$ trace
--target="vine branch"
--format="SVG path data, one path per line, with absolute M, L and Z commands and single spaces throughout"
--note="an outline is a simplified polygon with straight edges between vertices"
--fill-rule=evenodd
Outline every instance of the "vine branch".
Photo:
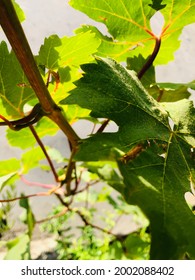
M 45 115 L 47 115 L 51 120 L 55 122 L 68 138 L 72 145 L 75 151 L 78 143 L 79 138 L 75 131 L 72 128 L 62 113 L 61 110 L 55 103 L 51 97 L 49 92 L 42 78 L 33 56 L 32 52 L 29 45 L 23 30 L 16 13 L 11 0 L 0 0 L 0 23 L 16 55 L 28 79 L 30 84 L 34 91 L 40 103 Z
M 43 117 L 44 113 L 42 110 L 41 104 L 39 103 L 35 105 L 30 113 L 26 116 L 20 119 L 11 121 L 6 119 L 4 116 L 0 115 L 0 119 L 4 120 L 2 121 L 4 122 L 0 122 L 0 126 L 9 126 L 9 128 L 13 130 L 18 131 L 33 124 L 37 122 Z

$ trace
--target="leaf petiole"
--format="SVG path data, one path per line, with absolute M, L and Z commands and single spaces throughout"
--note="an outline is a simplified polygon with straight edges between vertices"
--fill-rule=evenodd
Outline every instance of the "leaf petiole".
M 138 78 L 141 79 L 146 72 L 152 65 L 160 49 L 161 43 L 161 37 L 155 37 L 155 46 L 153 51 L 151 55 L 142 68 L 139 72 L 138 74 Z

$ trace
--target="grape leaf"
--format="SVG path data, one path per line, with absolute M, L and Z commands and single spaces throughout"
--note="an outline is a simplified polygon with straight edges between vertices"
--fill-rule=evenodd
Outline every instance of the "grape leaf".
M 54 75 L 53 83 L 50 83 L 48 88 L 55 102 L 58 103 L 65 95 L 68 91 L 74 87 L 73 82 L 79 78 L 81 74 L 78 70 L 80 64 L 86 63 L 94 60 L 92 55 L 97 52 L 97 49 L 100 44 L 100 40 L 92 33 L 89 31 L 84 33 L 83 32 L 75 36 L 59 38 L 57 35 L 53 35 L 48 38 L 45 38 L 44 44 L 41 46 L 37 60 L 39 64 L 50 71 Z M 66 112 L 68 109 L 66 107 Z
M 39 64 L 43 65 L 47 68 L 51 70 L 55 70 L 60 67 L 71 66 L 75 66 L 79 67 L 79 65 L 85 63 L 89 62 L 93 60 L 92 54 L 96 52 L 98 47 L 100 43 L 100 39 L 96 38 L 94 34 L 90 32 L 82 33 L 75 36 L 69 37 L 64 37 L 60 39 L 57 35 L 53 35 L 45 39 L 44 43 L 41 47 L 39 53 L 38 60 Z
M 0 161 L 0 177 L 4 176 L 8 174 L 15 173 L 19 170 L 20 166 L 20 161 L 14 158 L 12 158 L 12 159 Z
M 21 22 L 25 20 L 25 15 L 23 11 L 19 5 L 14 1 L 16 0 L 12 0 L 12 2 L 14 6 L 15 10 L 20 21 Z
M 102 161 L 97 161 L 99 162 L 88 162 L 83 165 L 83 166 L 87 168 L 89 172 L 97 174 L 99 178 L 103 179 L 102 180 L 107 182 L 107 184 L 111 186 L 116 190 L 120 192 L 124 192 L 122 190 L 124 189 L 124 185 L 122 177 L 117 173 L 115 164 L 113 167 L 113 163 Z M 116 207 L 115 208 L 116 210 Z
M 149 4 L 149 6 L 157 11 L 158 11 L 166 7 L 166 4 L 162 5 L 163 0 L 152 0 L 153 3 L 151 4 Z
M 142 83 L 152 97 L 158 101 L 163 102 L 172 102 L 180 100 L 185 98 L 189 98 L 191 94 L 188 90 L 189 88 L 193 88 L 194 84 L 193 81 L 190 83 L 185 84 L 163 83 L 156 83 L 155 73 L 155 69 L 152 65 L 144 75 L 141 80 Z M 137 57 L 127 58 L 127 69 L 133 70 L 137 73 L 139 73 L 139 71 L 146 62 L 146 59 L 143 58 L 141 54 Z
M 22 234 L 24 235 L 21 235 L 12 240 L 8 241 L 6 244 L 8 251 L 5 257 L 4 256 L 4 260 L 27 260 L 31 259 L 30 250 L 30 240 L 28 235 L 26 234 Z
M 116 43 L 111 37 L 103 35 L 96 27 L 88 25 L 83 25 L 83 26 L 75 30 L 75 33 L 78 34 L 81 32 L 85 32 L 90 31 L 95 34 L 96 37 L 101 40 L 101 43 L 97 50 L 96 55 L 102 57 L 109 57 L 114 59 L 119 62 L 125 61 L 126 59 L 129 55 L 129 42 L 118 42 Z
M 132 70 L 133 70 L 137 73 L 139 73 L 139 72 L 142 67 L 146 62 L 147 60 L 143 58 L 143 56 L 141 54 L 137 57 L 127 58 L 127 69 Z M 153 66 L 151 66 L 148 70 L 143 76 L 141 80 L 141 81 L 145 88 L 150 88 L 151 86 L 152 85 L 156 83 L 155 74 L 155 70 Z
M 168 29 L 168 32 L 174 33 L 176 30 L 180 29 L 189 24 L 194 23 L 195 17 L 195 1 L 193 0 L 175 1 L 171 0 L 167 0 L 162 3 L 166 3 L 166 8 L 162 10 L 161 11 L 165 19 L 166 25 Z
M 11 182 L 13 183 L 14 181 L 18 179 L 18 172 L 20 169 L 20 161 L 14 158 L 10 158 L 12 159 L 5 160 L 1 160 L 0 163 L 0 191 L 2 191 L 2 190 L 5 186 Z
M 0 192 L 2 191 L 5 186 L 9 185 L 13 185 L 13 184 L 18 178 L 19 177 L 17 173 L 15 172 L 13 173 L 12 173 L 2 176 L 0 176 Z
M 134 72 L 128 71 L 120 65 L 109 59 L 96 59 L 97 64 L 91 64 L 83 65 L 82 68 L 85 73 L 81 79 L 76 84 L 77 86 L 63 102 L 67 104 L 77 104 L 92 111 L 92 116 L 108 118 L 114 121 L 119 127 L 117 132 L 96 134 L 83 141 L 76 156 L 76 160 L 91 161 L 97 161 L 105 159 L 116 160 L 124 180 L 125 187 L 121 191 L 128 203 L 138 205 L 150 220 L 152 240 L 151 249 L 151 259 L 174 259 L 183 258 L 186 252 L 195 259 L 195 242 L 193 237 L 195 233 L 195 219 L 184 198 L 185 192 L 191 191 L 191 181 L 195 181 L 194 174 L 195 158 L 194 154 L 195 140 L 195 110 L 191 101 L 182 100 L 171 104 L 160 105 L 148 94 L 136 76 Z M 169 123 L 170 116 L 174 125 L 173 129 Z
M 29 199 L 27 198 L 22 198 L 19 203 L 20 206 L 25 209 L 24 215 L 23 216 L 23 220 L 22 220 L 26 225 L 27 223 L 28 229 L 28 235 L 30 239 L 32 236 L 33 231 L 35 224 L 36 223 L 35 218 L 30 205 L 29 203 Z
M 191 94 L 188 89 L 189 87 L 185 84 L 164 83 L 163 83 L 158 83 L 153 85 L 149 88 L 148 89 L 147 87 L 148 91 L 152 97 L 160 102 L 173 102 L 178 101 L 184 99 L 188 99 L 191 95 Z
M 130 56 L 136 56 L 141 52 L 144 58 L 146 58 L 152 53 L 154 46 L 154 42 L 156 35 L 154 34 L 150 25 L 150 20 L 158 9 L 164 17 L 165 23 L 160 33 L 161 38 L 163 43 L 160 51 L 155 61 L 155 64 L 165 64 L 172 59 L 175 51 L 179 48 L 180 44 L 178 39 L 184 26 L 192 23 L 195 19 L 195 0 L 191 1 L 187 0 L 183 1 L 176 1 L 170 0 L 162 1 L 158 1 L 144 0 L 139 1 L 135 0 L 123 0 L 117 1 L 110 0 L 106 1 L 102 0 L 93 0 L 89 1 L 77 0 L 71 0 L 69 5 L 87 14 L 91 18 L 106 25 L 108 31 L 112 37 L 113 44 L 124 44 L 126 47 L 126 53 Z M 110 48 L 112 54 L 112 44 Z
M 68 91 L 69 91 L 75 87 L 73 83 L 73 82 L 77 80 L 81 77 L 81 73 L 79 72 L 77 68 L 75 68 L 67 66 L 67 67 L 62 68 L 58 68 L 58 70 L 52 74 L 52 79 L 51 80 L 48 87 L 50 93 L 56 103 L 60 103 L 58 102 L 67 95 L 68 95 Z M 53 76 L 54 75 L 56 75 L 56 77 Z
M 23 153 L 21 161 L 22 161 L 22 171 L 20 171 L 24 174 L 29 172 L 29 170 L 39 166 L 39 161 L 43 159 L 45 159 L 45 154 L 44 156 L 42 149 L 41 151 L 40 147 L 35 147 L 30 150 L 24 153 Z
M 45 38 L 44 43 L 41 47 L 39 51 L 39 55 L 37 58 L 37 60 L 40 65 L 44 65 L 47 68 L 53 70 L 51 69 L 56 69 L 59 67 L 58 64 L 59 54 L 55 48 L 56 47 L 61 45 L 61 41 L 59 37 L 56 35 L 52 35 L 48 38 Z
M 9 118 L 14 117 L 14 118 L 24 116 L 23 110 L 23 106 L 31 99 L 35 98 L 35 94 L 29 85 L 27 80 L 22 69 L 13 52 L 8 52 L 7 46 L 5 42 L 1 42 L 0 47 L 0 66 L 1 64 L 0 73 L 0 96 L 2 104 L 6 111 Z
M 10 129 L 7 130 L 7 138 L 10 145 L 14 146 L 19 147 L 22 149 L 26 149 L 26 148 L 34 146 L 36 143 L 36 141 L 31 132 L 29 128 L 25 128 L 19 131 L 14 131 Z M 40 138 L 41 138 L 48 135 L 55 135 L 58 131 L 59 129 L 55 123 L 50 121 L 48 118 L 42 118 L 36 125 L 35 127 L 38 134 Z

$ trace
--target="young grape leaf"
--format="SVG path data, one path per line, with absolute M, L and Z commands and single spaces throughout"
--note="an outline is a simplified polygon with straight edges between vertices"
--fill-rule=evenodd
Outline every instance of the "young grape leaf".
M 35 97 L 35 95 L 29 84 L 19 63 L 13 53 L 8 51 L 7 46 L 5 42 L 1 42 L 0 47 L 0 63 L 1 67 L 0 72 L 0 94 L 1 102 L 6 111 L 9 118 L 13 117 L 15 118 L 19 118 L 24 115 L 23 111 L 23 107 L 27 102 Z
M 55 102 L 58 103 L 65 95 L 68 91 L 74 87 L 73 82 L 79 78 L 81 74 L 78 70 L 80 64 L 86 63 L 94 60 L 92 55 L 97 52 L 97 49 L 100 44 L 100 40 L 92 33 L 89 31 L 84 33 L 83 32 L 75 36 L 59 38 L 57 35 L 53 35 L 45 39 L 44 43 L 41 47 L 37 58 L 38 64 L 49 70 L 52 75 L 53 80 L 52 84 L 50 81 L 48 88 Z
M 149 29 L 150 24 L 149 21 L 151 17 L 155 12 L 148 4 L 152 1 L 143 0 L 139 2 L 135 0 L 129 1 L 127 0 L 117 1 L 107 0 L 109 1 L 97 0 L 86 1 L 78 0 L 71 0 L 70 5 L 79 10 L 85 13 L 93 19 L 106 25 L 110 34 L 116 39 L 121 40 L 128 40 L 132 37 L 134 42 L 141 39 L 139 38 L 148 39 L 150 35 L 144 31 Z
M 152 53 L 154 46 L 154 41 L 158 34 L 154 34 L 150 25 L 150 20 L 155 13 L 159 10 L 164 17 L 165 23 L 159 33 L 163 43 L 160 52 L 155 61 L 156 64 L 165 64 L 173 58 L 173 53 L 178 49 L 180 44 L 178 39 L 184 26 L 192 23 L 195 19 L 195 0 L 191 1 L 187 0 L 183 1 L 177 1 L 169 0 L 163 1 L 158 1 L 144 0 L 139 1 L 135 0 L 124 0 L 116 1 L 110 0 L 106 1 L 102 0 L 93 0 L 89 1 L 77 0 L 71 0 L 70 5 L 86 14 L 91 18 L 106 25 L 108 31 L 112 37 L 115 44 L 124 44 L 126 47 L 126 53 L 130 56 L 138 55 L 141 52 L 145 59 Z M 112 49 L 112 45 L 110 45 L 110 49 Z
M 100 39 L 96 38 L 94 34 L 90 32 L 82 33 L 75 36 L 69 37 L 64 37 L 60 39 L 57 35 L 53 35 L 45 39 L 44 43 L 41 47 L 39 53 L 38 59 L 38 63 L 45 66 L 48 70 L 55 70 L 60 67 L 71 66 L 75 66 L 79 67 L 79 65 L 85 63 L 89 62 L 93 60 L 92 54 L 96 52 L 98 47 L 100 44 Z
M 25 20 L 25 15 L 23 11 L 19 5 L 17 4 L 15 0 L 12 0 L 12 2 L 14 6 L 15 10 L 20 21 L 21 22 Z
M 120 190 L 129 204 L 137 204 L 150 219 L 152 240 L 151 249 L 151 259 L 174 259 L 183 258 L 186 252 L 191 258 L 195 258 L 195 242 L 193 237 L 195 233 L 195 219 L 184 198 L 185 193 L 191 190 L 191 181 L 194 182 L 194 172 L 195 160 L 194 154 L 195 140 L 195 110 L 192 102 L 183 100 L 175 103 L 160 105 L 147 93 L 134 73 L 127 70 L 112 60 L 98 58 L 95 64 L 83 65 L 84 75 L 76 84 L 77 86 L 63 102 L 67 104 L 77 104 L 92 111 L 93 116 L 107 118 L 113 120 L 119 127 L 117 132 L 96 134 L 84 140 L 81 144 L 75 159 L 86 161 L 98 161 L 104 159 L 116 160 L 124 179 L 125 188 Z
M 95 35 L 99 40 L 100 38 L 101 43 L 97 50 L 96 55 L 102 57 L 109 57 L 119 62 L 125 61 L 126 59 L 129 55 L 129 42 L 115 42 L 111 37 L 103 35 L 96 27 L 88 25 L 82 25 L 81 27 L 75 30 L 76 35 L 77 34 L 90 31 L 95 34 Z

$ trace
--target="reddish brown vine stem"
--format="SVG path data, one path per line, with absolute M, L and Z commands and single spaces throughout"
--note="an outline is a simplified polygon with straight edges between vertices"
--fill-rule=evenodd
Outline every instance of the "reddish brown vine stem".
M 20 119 L 11 121 L 6 119 L 4 116 L 0 115 L 0 119 L 4 120 L 2 121 L 4 122 L 0 122 L 0 126 L 9 126 L 9 128 L 13 130 L 18 131 L 35 123 L 39 121 L 43 116 L 42 108 L 40 103 L 39 103 L 35 105 L 30 113 L 26 116 Z
M 161 37 L 155 37 L 155 46 L 153 52 L 142 68 L 139 72 L 138 74 L 138 78 L 141 79 L 147 70 L 152 66 L 153 62 L 155 59 L 159 51 L 161 44 Z
M 25 196 L 16 197 L 11 199 L 2 199 L 1 198 L 0 203 L 4 203 L 5 201 L 7 203 L 23 199 L 28 198 L 42 196 L 47 196 L 52 195 L 48 192 L 39 192 L 39 193 L 27 195 Z
M 58 182 L 59 182 L 58 174 L 57 174 L 53 164 L 48 154 L 46 149 L 45 148 L 45 147 L 39 137 L 36 131 L 32 125 L 30 125 L 29 128 L 31 131 L 34 137 L 39 145 L 45 156 L 48 162 L 52 172 L 57 183 Z
M 65 118 L 60 109 L 55 103 L 51 97 L 47 88 L 45 85 L 35 61 L 29 45 L 21 25 L 19 21 L 12 3 L 11 0 L 0 0 L 0 23 L 14 51 L 28 79 L 31 86 L 35 92 L 40 102 L 42 109 L 46 115 L 58 125 L 61 130 L 65 133 L 72 145 L 75 150 L 77 146 L 79 138 L 75 131 L 72 128 Z
M 109 123 L 111 121 L 108 119 L 106 119 L 102 124 L 99 129 L 98 129 L 96 133 L 102 133 Z

